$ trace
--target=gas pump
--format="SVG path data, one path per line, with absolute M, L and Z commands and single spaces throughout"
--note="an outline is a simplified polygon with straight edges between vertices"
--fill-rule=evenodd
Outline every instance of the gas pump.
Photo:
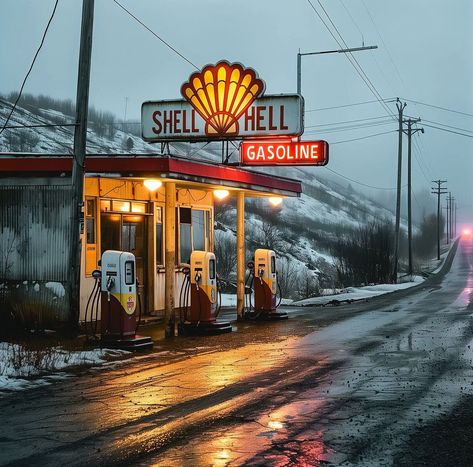
M 138 302 L 135 258 L 132 253 L 112 250 L 107 250 L 102 254 L 101 263 L 101 340 L 103 345 L 132 350 L 151 348 L 153 344 L 150 337 L 137 336 L 136 332 L 138 323 L 136 314 Z
M 280 306 L 281 296 L 277 302 L 277 294 L 279 286 L 277 281 L 276 256 L 274 250 L 264 249 L 256 249 L 254 256 L 254 261 L 249 262 L 248 265 L 250 271 L 245 289 L 248 289 L 248 281 L 249 283 L 250 294 L 247 294 L 245 315 L 247 318 L 262 319 L 288 319 L 287 312 L 281 312 L 276 309 Z M 254 296 L 254 304 L 251 299 L 251 290 L 253 290 Z
M 192 251 L 190 261 L 190 266 L 182 269 L 184 276 L 184 280 L 181 289 L 179 307 L 181 311 L 181 317 L 179 327 L 179 333 L 183 335 L 200 335 L 217 334 L 231 332 L 232 328 L 230 322 L 218 321 L 217 320 L 221 304 L 218 280 L 216 269 L 216 261 L 214 253 L 203 251 Z

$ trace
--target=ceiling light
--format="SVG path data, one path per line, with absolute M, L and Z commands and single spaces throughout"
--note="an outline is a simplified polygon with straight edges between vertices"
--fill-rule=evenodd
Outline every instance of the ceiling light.
M 214 190 L 214 195 L 217 199 L 222 200 L 228 196 L 229 195 L 229 191 L 224 189 L 216 189 L 218 190 Z
M 281 205 L 283 200 L 281 197 L 271 197 L 270 196 L 269 201 L 271 205 L 276 207 Z
M 162 186 L 162 182 L 160 180 L 152 179 L 146 179 L 144 182 L 144 186 L 149 190 L 153 192 L 160 188 Z

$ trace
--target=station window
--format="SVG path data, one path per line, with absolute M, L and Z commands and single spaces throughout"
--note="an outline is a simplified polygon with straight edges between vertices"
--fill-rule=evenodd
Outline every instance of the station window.
M 146 203 L 142 203 L 132 202 L 132 206 L 131 211 L 134 213 L 146 213 L 147 211 L 147 205 Z
M 102 212 L 105 211 L 110 211 L 112 210 L 111 205 L 111 200 L 102 200 L 104 199 L 100 200 L 100 209 Z
M 85 276 L 91 276 L 93 270 L 97 268 L 97 244 L 96 238 L 97 234 L 96 215 L 96 198 L 86 198 L 85 203 Z
M 95 244 L 96 231 L 95 227 L 96 223 L 96 209 L 95 198 L 87 198 L 86 201 L 86 244 Z
M 149 211 L 147 210 L 148 204 L 145 202 L 134 202 L 120 200 L 100 199 L 100 208 L 101 212 L 109 212 L 107 211 L 116 212 L 130 212 L 140 214 L 145 214 Z
M 185 208 L 181 207 L 179 210 L 179 231 L 180 261 L 184 263 L 190 263 L 190 257 L 192 250 L 192 239 L 191 235 L 192 229 L 192 217 L 190 208 Z
M 190 262 L 190 255 L 193 250 L 197 250 L 208 251 L 210 246 L 210 242 L 209 238 L 210 234 L 210 212 L 206 210 L 193 209 L 185 207 L 179 207 L 179 244 L 180 262 L 186 263 Z
M 156 265 L 164 265 L 163 250 L 163 236 L 162 207 L 158 206 L 156 209 Z
M 113 211 L 129 212 L 130 210 L 130 204 L 132 204 L 128 201 L 125 201 L 113 200 L 113 205 L 112 203 Z

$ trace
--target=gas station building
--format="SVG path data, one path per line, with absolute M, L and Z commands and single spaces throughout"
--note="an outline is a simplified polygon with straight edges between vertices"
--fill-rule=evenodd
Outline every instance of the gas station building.
M 81 225 L 81 252 L 80 317 L 76 316 L 70 305 L 70 285 L 67 281 L 70 245 L 71 215 L 71 175 L 73 160 L 71 156 L 38 156 L 3 154 L 0 158 L 0 286 L 0 313 L 30 327 L 57 328 L 84 319 L 85 308 L 95 282 L 91 272 L 98 268 L 102 253 L 107 250 L 131 251 L 136 257 L 136 276 L 139 281 L 143 313 L 164 315 L 166 322 L 173 324 L 183 276 L 180 265 L 188 263 L 192 250 L 214 251 L 214 196 L 224 194 L 237 199 L 237 305 L 239 316 L 243 310 L 245 273 L 244 201 L 246 197 L 296 197 L 301 195 L 301 185 L 298 181 L 223 164 L 203 162 L 167 156 L 103 155 L 87 155 L 85 171 L 83 221 Z

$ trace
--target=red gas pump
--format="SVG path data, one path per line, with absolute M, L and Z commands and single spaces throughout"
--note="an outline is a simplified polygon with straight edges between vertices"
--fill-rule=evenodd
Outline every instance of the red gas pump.
M 181 311 L 181 317 L 179 327 L 179 334 L 184 335 L 204 335 L 225 333 L 233 331 L 230 323 L 225 321 L 216 321 L 220 311 L 218 279 L 216 272 L 216 262 L 214 253 L 203 251 L 192 251 L 190 261 L 190 267 L 183 268 L 184 280 L 181 289 L 179 307 Z
M 137 308 L 137 288 L 135 258 L 133 254 L 121 251 L 108 250 L 103 253 L 101 260 L 101 341 L 104 346 L 134 350 L 151 348 L 153 344 L 151 337 L 137 336 L 136 332 L 139 321 L 136 316 Z
M 254 257 L 254 261 L 248 263 L 248 267 L 250 271 L 245 289 L 249 291 L 246 295 L 245 317 L 255 319 L 288 319 L 287 312 L 282 312 L 277 309 L 280 303 L 281 298 L 277 301 L 278 286 L 276 264 L 276 256 L 274 250 L 264 249 L 256 249 Z M 254 304 L 251 299 L 252 295 L 254 295 Z

